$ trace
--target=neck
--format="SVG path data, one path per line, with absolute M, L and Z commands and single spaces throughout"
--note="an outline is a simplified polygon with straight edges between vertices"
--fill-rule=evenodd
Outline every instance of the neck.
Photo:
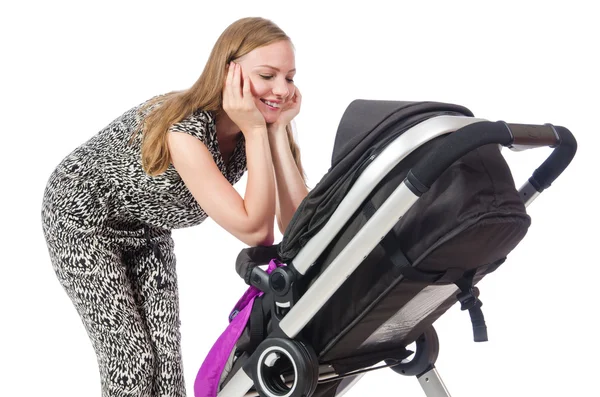
M 225 140 L 232 139 L 237 136 L 240 132 L 239 127 L 231 120 L 227 114 L 223 111 L 217 116 L 216 121 L 216 128 L 217 136 L 221 139 Z

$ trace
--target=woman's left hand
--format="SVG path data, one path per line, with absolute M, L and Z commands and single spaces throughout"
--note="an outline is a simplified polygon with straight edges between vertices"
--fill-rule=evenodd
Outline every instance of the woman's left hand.
M 279 129 L 280 127 L 283 128 L 287 125 L 299 114 L 300 110 L 302 97 L 297 87 L 291 99 L 285 102 L 277 121 L 268 126 L 268 129 L 275 131 Z

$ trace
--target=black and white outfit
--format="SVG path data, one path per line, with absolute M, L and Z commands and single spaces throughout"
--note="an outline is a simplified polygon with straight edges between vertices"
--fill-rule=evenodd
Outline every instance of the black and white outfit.
M 143 116 L 138 105 L 122 115 L 67 156 L 51 174 L 43 197 L 42 222 L 52 264 L 59 280 L 78 312 L 96 351 L 100 372 L 103 396 L 180 397 L 185 395 L 180 345 L 178 294 L 172 229 L 200 225 L 208 216 L 197 203 L 172 165 L 160 176 L 150 177 L 142 170 L 140 153 L 141 131 L 132 142 L 132 134 L 142 122 Z M 185 132 L 200 139 L 210 151 L 218 167 L 231 184 L 237 183 L 246 170 L 245 140 L 241 134 L 228 164 L 224 163 L 217 141 L 215 119 L 211 112 L 197 111 L 171 127 L 171 131 Z

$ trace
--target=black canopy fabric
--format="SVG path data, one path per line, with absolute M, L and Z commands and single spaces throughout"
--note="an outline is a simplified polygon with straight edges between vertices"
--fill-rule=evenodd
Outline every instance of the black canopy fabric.
M 437 115 L 452 115 L 473 117 L 472 111 L 462 106 L 437 102 L 415 102 L 368 100 L 355 100 L 347 108 L 340 122 L 334 144 L 331 167 L 329 171 L 302 202 L 288 226 L 281 242 L 278 247 L 278 253 L 281 261 L 290 263 L 300 250 L 325 224 L 362 171 L 369 163 L 372 155 L 377 153 L 393 139 L 420 122 Z

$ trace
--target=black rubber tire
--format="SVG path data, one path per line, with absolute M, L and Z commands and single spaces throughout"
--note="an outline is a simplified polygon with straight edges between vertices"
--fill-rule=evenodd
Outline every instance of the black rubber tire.
M 319 363 L 318 358 L 314 350 L 311 346 L 299 341 L 295 342 L 301 347 L 305 354 L 308 363 L 310 363 L 310 374 L 307 374 L 306 382 L 312 386 L 306 395 L 308 397 L 312 396 L 316 390 L 318 385 L 319 375 Z

